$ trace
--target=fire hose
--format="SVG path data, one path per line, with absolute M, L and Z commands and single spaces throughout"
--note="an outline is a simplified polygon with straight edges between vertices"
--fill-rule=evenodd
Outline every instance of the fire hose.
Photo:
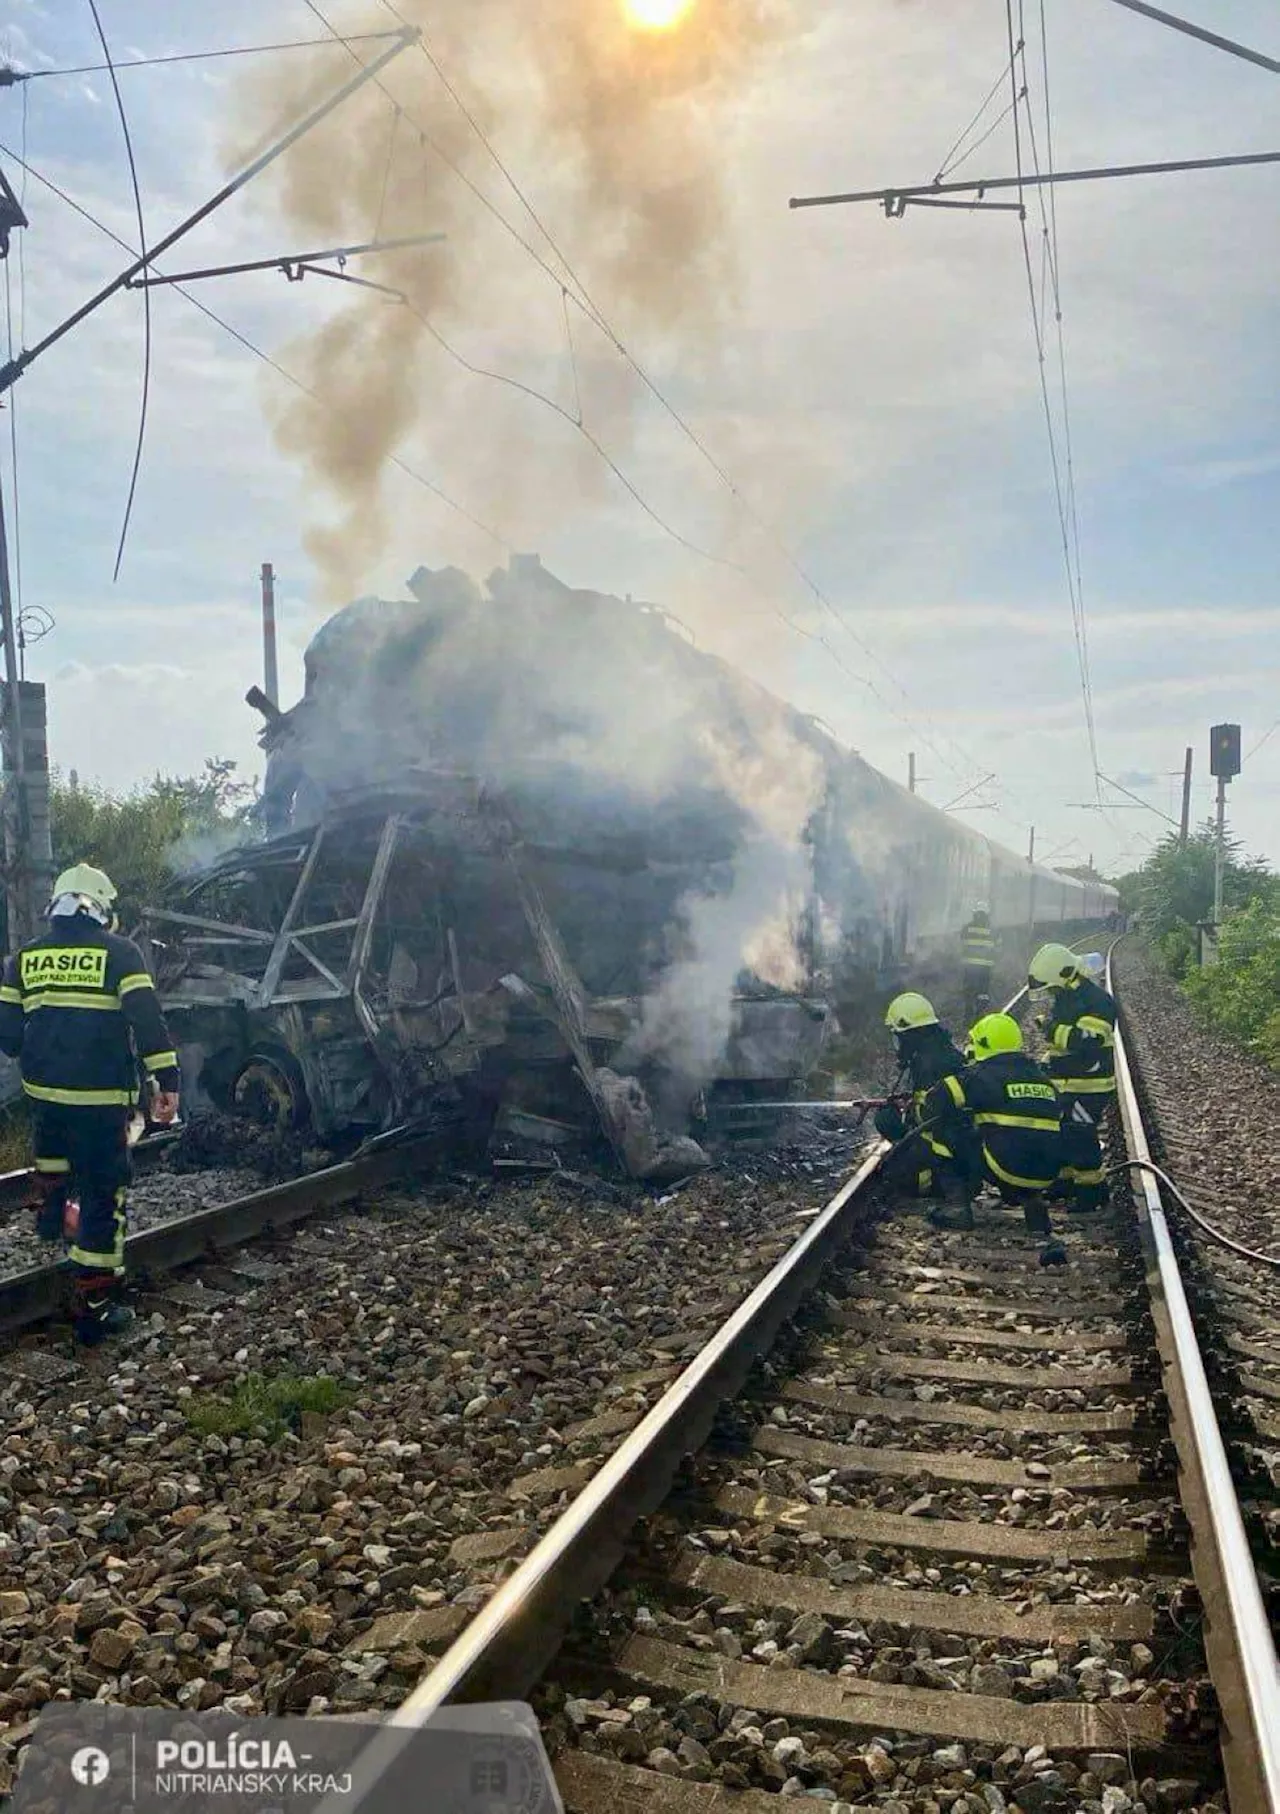
M 1178 1204 L 1191 1221 L 1211 1239 L 1240 1258 L 1274 1269 L 1280 1269 L 1280 1256 L 1269 1255 L 1249 1248 L 1224 1233 L 1193 1207 L 1182 1192 L 1163 1169 L 1152 1161 L 1128 1159 L 1108 1168 L 1107 1175 L 1113 1176 L 1133 1170 L 1145 1171 L 1151 1174 Z

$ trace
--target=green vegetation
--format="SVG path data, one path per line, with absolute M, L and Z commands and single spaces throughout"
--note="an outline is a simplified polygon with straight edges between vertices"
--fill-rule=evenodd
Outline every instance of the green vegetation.
M 20 1098 L 0 1114 L 0 1172 L 30 1168 L 34 1158 L 31 1123 L 25 1099 Z
M 1143 933 L 1171 973 L 1181 979 L 1196 967 L 1198 946 L 1197 925 L 1212 919 L 1216 836 L 1213 821 L 1206 821 L 1182 848 L 1175 834 L 1162 840 L 1141 869 L 1119 879 L 1122 908 L 1140 914 Z M 1280 913 L 1280 881 L 1263 858 L 1243 856 L 1239 841 L 1227 838 L 1223 878 L 1224 919 L 1258 901 Z
M 1156 848 L 1142 869 L 1120 880 L 1122 906 L 1141 915 L 1141 931 L 1166 968 L 1178 979 L 1205 1022 L 1271 1064 L 1280 1066 L 1280 878 L 1262 858 L 1243 856 L 1238 840 L 1228 840 L 1223 879 L 1223 921 L 1219 931 L 1217 963 L 1199 968 L 1197 924 L 1211 919 L 1213 906 L 1215 831 L 1207 822 L 1181 847 L 1176 837 L 1167 838 Z
M 283 1374 L 270 1378 L 252 1373 L 237 1386 L 229 1399 L 205 1394 L 188 1401 L 185 1407 L 186 1420 L 198 1434 L 224 1437 L 254 1435 L 272 1442 L 301 1427 L 303 1414 L 329 1415 L 349 1402 L 349 1393 L 335 1379 L 328 1375 L 298 1376 Z
M 1224 923 L 1220 929 L 1218 963 L 1203 969 L 1190 969 L 1183 980 L 1186 991 L 1206 1020 L 1227 1038 L 1243 1045 L 1272 1065 L 1280 1066 L 1280 911 L 1271 877 L 1270 897 L 1259 895 Z
M 73 863 L 86 860 L 107 871 L 119 891 L 121 925 L 130 926 L 142 905 L 160 899 L 176 868 L 240 841 L 255 793 L 254 785 L 237 780 L 235 762 L 208 758 L 201 776 L 182 778 L 156 776 L 151 783 L 122 796 L 100 788 L 77 786 L 55 773 L 51 790 L 51 818 L 55 873 Z

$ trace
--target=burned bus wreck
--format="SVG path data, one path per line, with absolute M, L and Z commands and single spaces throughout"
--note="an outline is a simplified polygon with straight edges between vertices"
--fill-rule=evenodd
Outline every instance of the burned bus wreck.
M 190 882 L 174 906 L 147 911 L 153 958 L 192 1104 L 228 1108 L 291 1125 L 309 1124 L 324 1142 L 425 1121 L 479 1140 L 504 1129 L 547 1140 L 604 1139 L 631 1176 L 652 1179 L 684 1175 L 707 1159 L 691 1135 L 709 1096 L 770 1095 L 794 1085 L 816 1062 L 829 1019 L 824 1004 L 749 981 L 732 998 L 729 1034 L 712 1079 L 682 1078 L 645 1057 L 646 990 L 679 901 L 692 887 L 715 888 L 716 852 L 703 837 L 690 860 L 688 827 L 653 826 L 647 840 L 587 827 L 522 826 L 509 805 L 466 776 L 422 774 L 401 789 L 369 791 L 333 801 L 318 823 L 232 852 Z

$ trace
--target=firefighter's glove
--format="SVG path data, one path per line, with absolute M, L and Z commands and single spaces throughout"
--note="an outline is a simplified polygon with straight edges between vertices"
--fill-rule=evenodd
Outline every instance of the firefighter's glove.
M 170 1125 L 177 1119 L 180 1103 L 180 1096 L 178 1092 L 157 1091 L 150 1106 L 150 1118 L 155 1125 L 164 1126 Z
M 895 1143 L 903 1139 L 907 1131 L 903 1116 L 896 1104 L 886 1103 L 876 1109 L 873 1120 L 876 1131 L 882 1138 Z

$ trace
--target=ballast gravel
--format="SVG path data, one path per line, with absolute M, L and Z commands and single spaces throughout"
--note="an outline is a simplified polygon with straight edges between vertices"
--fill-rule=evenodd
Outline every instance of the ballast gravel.
M 1280 1261 L 1280 1221 L 1275 1210 L 1280 1187 L 1280 1157 L 1269 1134 L 1280 1117 L 1280 1074 L 1215 1036 L 1196 1016 L 1187 1000 L 1142 947 L 1126 939 L 1115 957 L 1118 996 L 1170 1174 L 1199 1210 L 1233 1238 Z M 1255 1283 L 1266 1284 L 1271 1301 L 1280 1301 L 1280 1272 L 1260 1280 L 1255 1271 Z
M 263 1188 L 262 1176 L 254 1169 L 223 1166 L 203 1171 L 181 1172 L 158 1169 L 136 1177 L 129 1194 L 129 1227 L 131 1234 L 232 1200 Z M 0 1276 L 47 1264 L 59 1257 L 59 1250 L 37 1240 L 34 1230 L 34 1209 L 23 1206 L 0 1211 Z
M 41 1706 L 56 1696 L 251 1713 L 368 1710 L 394 1706 L 577 1487 L 575 1469 L 608 1449 L 799 1233 L 849 1167 L 830 1143 L 743 1161 L 660 1195 L 538 1175 L 524 1183 L 458 1177 L 427 1188 L 381 1193 L 367 1210 L 319 1218 L 277 1246 L 250 1249 L 260 1282 L 219 1278 L 202 1309 L 199 1285 L 145 1300 L 133 1335 L 86 1358 L 34 1337 L 4 1359 L 0 1389 L 0 1793 Z M 206 1397 L 226 1400 L 248 1376 L 323 1375 L 337 1379 L 343 1403 L 271 1442 L 260 1433 L 202 1434 L 187 1419 Z

